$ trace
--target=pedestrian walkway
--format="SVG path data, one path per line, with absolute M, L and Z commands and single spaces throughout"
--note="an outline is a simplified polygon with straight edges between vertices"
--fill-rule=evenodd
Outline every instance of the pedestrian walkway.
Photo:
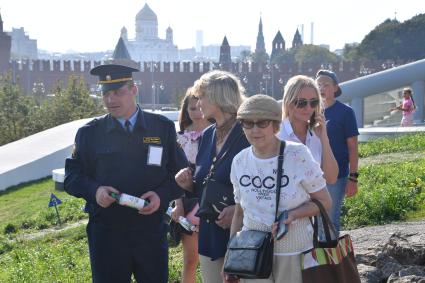
M 367 141 L 373 139 L 385 137 L 393 137 L 420 132 L 425 132 L 425 125 L 417 125 L 419 126 L 405 127 L 398 126 L 394 127 L 377 127 L 361 128 L 359 129 L 360 135 L 358 139 L 361 142 Z

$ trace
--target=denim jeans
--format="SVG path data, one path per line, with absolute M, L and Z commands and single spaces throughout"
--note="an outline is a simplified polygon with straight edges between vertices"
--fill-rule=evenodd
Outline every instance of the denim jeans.
M 342 206 L 345 195 L 345 189 L 347 182 L 347 177 L 343 177 L 337 179 L 336 183 L 332 184 L 327 184 L 327 188 L 331 197 L 332 201 L 332 207 L 329 213 L 332 223 L 333 223 L 337 233 L 339 234 L 340 228 L 340 218 Z

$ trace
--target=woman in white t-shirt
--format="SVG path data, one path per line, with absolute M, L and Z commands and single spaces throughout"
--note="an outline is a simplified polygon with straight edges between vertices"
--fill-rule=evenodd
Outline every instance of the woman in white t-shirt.
M 275 99 L 265 95 L 254 95 L 245 101 L 238 110 L 237 117 L 251 146 L 241 151 L 233 160 L 231 170 L 231 179 L 234 189 L 236 206 L 231 228 L 231 236 L 242 230 L 252 230 L 273 231 L 275 235 L 277 223 L 274 223 L 275 215 L 277 161 L 281 142 L 276 135 L 279 130 L 281 119 L 281 109 Z M 285 223 L 289 225 L 288 233 L 279 240 L 275 240 L 274 254 L 272 275 L 268 279 L 254 280 L 244 280 L 244 282 L 265 282 L 295 283 L 302 282 L 301 274 L 300 253 L 312 248 L 313 238 L 313 231 L 308 217 L 315 215 L 319 212 L 317 206 L 310 201 L 311 198 L 318 199 L 328 210 L 331 206 L 331 200 L 326 188 L 326 183 L 319 165 L 313 158 L 307 147 L 302 144 L 287 141 L 284 152 L 283 173 L 279 207 L 278 211 L 288 210 L 288 217 Z M 231 278 L 224 273 L 224 282 L 234 282 L 240 280 Z
M 338 165 L 331 149 L 327 133 L 325 118 L 323 114 L 323 104 L 320 92 L 314 80 L 304 75 L 298 75 L 289 79 L 285 87 L 282 105 L 282 122 L 278 136 L 280 139 L 292 141 L 304 144 L 308 147 L 314 158 L 321 166 L 327 183 L 332 184 L 336 182 L 338 175 Z

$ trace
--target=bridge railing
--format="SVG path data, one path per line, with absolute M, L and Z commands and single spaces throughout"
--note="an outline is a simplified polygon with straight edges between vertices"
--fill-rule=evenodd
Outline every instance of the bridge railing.
M 412 88 L 414 100 L 417 108 L 414 114 L 414 123 L 421 123 L 425 120 L 424 111 L 425 81 L 425 59 L 414 62 L 368 75 L 359 78 L 344 82 L 340 84 L 343 94 L 339 99 L 342 102 L 349 103 L 354 110 L 357 118 L 358 127 L 364 127 L 364 99 L 374 95 L 392 91 L 398 89 L 409 86 Z

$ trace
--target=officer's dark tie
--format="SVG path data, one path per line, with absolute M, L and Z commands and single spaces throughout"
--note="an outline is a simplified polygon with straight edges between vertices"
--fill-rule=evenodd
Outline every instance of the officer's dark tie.
M 125 129 L 127 133 L 131 133 L 131 122 L 128 120 L 126 120 L 125 123 Z

